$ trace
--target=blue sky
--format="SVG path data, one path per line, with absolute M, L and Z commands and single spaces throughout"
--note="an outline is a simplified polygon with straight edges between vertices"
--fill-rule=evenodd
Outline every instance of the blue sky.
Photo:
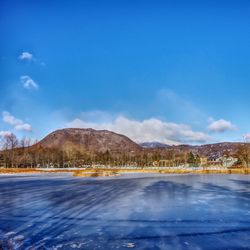
M 250 139 L 249 95 L 250 91 L 250 2 L 241 0 L 229 1 L 78 1 L 14 1 L 2 0 L 0 4 L 0 108 L 1 114 L 0 135 L 10 131 L 15 133 L 20 137 L 24 135 L 39 139 L 55 129 L 66 127 L 92 127 L 98 129 L 108 129 L 125 134 L 137 141 L 160 141 L 168 143 L 189 143 L 196 144 L 223 141 L 242 141 L 244 135 Z

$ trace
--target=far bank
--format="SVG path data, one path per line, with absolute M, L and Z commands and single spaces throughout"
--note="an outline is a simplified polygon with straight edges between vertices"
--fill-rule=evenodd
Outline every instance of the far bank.
M 205 168 L 160 168 L 148 167 L 142 168 L 136 167 L 132 168 L 132 167 L 127 168 L 127 167 L 122 168 L 110 167 L 104 167 L 100 168 L 0 168 L 0 174 L 25 174 L 48 173 L 72 173 L 73 176 L 91 177 L 108 176 L 114 176 L 126 173 L 146 173 L 169 174 L 241 174 L 246 175 L 250 174 L 250 168 L 215 168 L 217 167 L 203 169 Z

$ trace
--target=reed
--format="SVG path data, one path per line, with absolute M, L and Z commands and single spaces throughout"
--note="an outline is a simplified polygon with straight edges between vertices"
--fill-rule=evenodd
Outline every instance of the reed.
M 0 168 L 0 174 L 22 174 L 45 173 L 71 173 L 75 176 L 89 177 L 110 176 L 115 176 L 119 175 L 123 173 L 147 173 L 170 174 L 250 174 L 250 168 L 242 168 L 220 169 L 213 170 L 211 169 L 199 169 L 195 170 L 186 168 L 187 169 L 177 169 L 173 168 L 165 169 L 150 169 L 144 168 L 138 169 L 116 168 L 111 169 L 107 168 L 94 168 L 81 170 L 63 169 L 47 169 L 49 170 L 30 168 Z

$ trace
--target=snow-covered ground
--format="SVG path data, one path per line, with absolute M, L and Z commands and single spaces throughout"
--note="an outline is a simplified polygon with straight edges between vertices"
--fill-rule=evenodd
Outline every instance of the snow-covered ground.
M 141 249 L 245 249 L 249 247 L 250 237 L 250 175 L 170 175 L 148 174 L 125 174 L 120 177 L 96 178 L 76 178 L 67 173 L 63 174 L 56 174 L 5 175 L 0 177 L 0 248 L 7 249 L 10 244 L 13 249 L 124 249 L 128 248 Z

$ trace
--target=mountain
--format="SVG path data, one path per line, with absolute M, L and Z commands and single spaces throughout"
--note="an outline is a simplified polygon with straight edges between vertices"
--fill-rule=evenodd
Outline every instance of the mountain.
M 35 147 L 54 148 L 65 151 L 73 148 L 80 151 L 95 152 L 105 152 L 108 150 L 111 152 L 138 152 L 142 150 L 140 146 L 127 137 L 123 135 L 112 132 L 105 130 L 84 129 L 76 128 L 69 128 L 65 129 L 57 130 L 47 136 L 35 145 Z
M 84 129 L 76 128 L 68 128 L 55 131 L 47 136 L 31 148 L 43 147 L 41 148 L 51 148 L 66 151 L 68 151 L 72 149 L 84 152 L 94 153 L 99 152 L 106 152 L 107 150 L 111 153 L 116 153 L 120 154 L 127 153 L 148 153 L 158 151 L 164 155 L 169 151 L 173 150 L 180 153 L 183 152 L 191 152 L 196 153 L 201 156 L 212 157 L 217 157 L 226 154 L 232 155 L 236 153 L 239 147 L 242 143 L 226 142 L 222 143 L 208 144 L 196 146 L 194 145 L 171 145 L 173 146 L 158 142 L 145 142 L 138 145 L 126 136 L 105 130 Z
M 244 145 L 246 143 L 232 142 L 222 142 L 224 143 L 207 144 L 193 147 L 192 151 L 196 151 L 199 155 L 210 157 L 214 157 L 223 156 L 224 154 L 228 154 L 232 155 L 236 153 L 237 152 L 240 145 Z
M 141 147 L 150 149 L 151 147 L 151 149 L 154 148 L 167 148 L 172 147 L 168 145 L 163 143 L 157 142 L 144 142 L 139 144 Z
M 199 156 L 210 157 L 217 157 L 225 155 L 234 155 L 238 150 L 240 145 L 244 145 L 246 143 L 232 142 L 223 142 L 221 143 L 208 144 L 200 145 L 187 145 L 189 144 L 170 146 L 166 149 L 169 150 L 174 150 L 179 153 L 184 152 L 191 152 L 201 155 Z

